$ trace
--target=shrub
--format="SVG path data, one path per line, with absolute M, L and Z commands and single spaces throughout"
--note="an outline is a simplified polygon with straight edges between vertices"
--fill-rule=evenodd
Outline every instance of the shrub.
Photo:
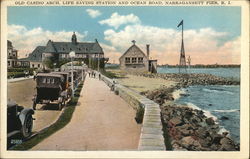
M 10 78 L 16 78 L 21 77 L 25 77 L 25 73 L 23 72 L 8 72 L 7 78 L 9 79 Z M 33 75 L 33 72 L 29 72 L 28 76 L 29 75 Z
M 36 69 L 32 68 L 8 68 L 8 72 L 22 72 L 27 71 L 32 72 Z
M 145 111 L 144 107 L 140 106 L 139 107 L 137 110 L 135 119 L 137 123 L 141 124 L 143 122 L 144 112 Z
M 115 73 L 104 70 L 101 70 L 101 73 L 107 77 L 112 79 L 113 78 L 117 78 L 117 75 Z

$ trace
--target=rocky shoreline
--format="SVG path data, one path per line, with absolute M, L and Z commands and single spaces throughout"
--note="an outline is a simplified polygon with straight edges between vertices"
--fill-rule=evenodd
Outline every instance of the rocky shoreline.
M 211 75 L 203 74 L 189 74 L 189 78 L 185 78 L 187 75 L 179 74 L 136 74 L 141 76 L 153 78 L 162 78 L 170 80 L 177 81 L 177 85 L 170 87 L 165 87 L 151 91 L 142 92 L 142 94 L 154 101 L 160 105 L 163 127 L 165 134 L 165 140 L 170 140 L 166 142 L 166 146 L 171 147 L 170 149 L 174 150 L 203 151 L 239 151 L 240 147 L 238 143 L 237 145 L 228 135 L 228 132 L 219 133 L 220 129 L 219 125 L 215 122 L 213 118 L 205 116 L 202 110 L 193 109 L 187 106 L 181 105 L 177 105 L 174 103 L 173 92 L 178 89 L 192 85 L 238 85 L 241 83 L 239 81 L 223 78 Z

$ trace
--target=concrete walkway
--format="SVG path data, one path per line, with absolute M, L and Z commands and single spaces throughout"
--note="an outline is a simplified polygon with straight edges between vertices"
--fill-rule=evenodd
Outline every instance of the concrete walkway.
M 69 124 L 62 129 L 50 136 L 34 147 L 33 146 L 32 150 L 137 150 L 140 136 L 141 126 L 136 123 L 134 119 L 136 112 L 122 99 L 118 96 L 111 92 L 109 87 L 106 86 L 104 82 L 97 79 L 86 77 L 86 79 L 79 101 L 78 105 L 75 110 L 72 119 Z

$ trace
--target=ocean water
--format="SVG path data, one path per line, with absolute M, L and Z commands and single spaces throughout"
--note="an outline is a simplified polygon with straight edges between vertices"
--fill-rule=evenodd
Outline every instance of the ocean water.
M 240 79 L 240 68 L 187 68 L 187 72 L 190 73 L 202 73 L 211 74 L 217 76 L 223 77 L 230 78 Z M 178 73 L 179 69 L 177 68 L 172 68 L 158 67 L 157 69 L 158 73 Z
M 194 85 L 196 86 L 191 86 L 187 88 L 184 88 L 173 93 L 176 103 L 188 105 L 190 107 L 197 109 L 203 110 L 206 116 L 213 117 L 215 121 L 219 124 L 221 129 L 221 133 L 224 131 L 228 131 L 230 136 L 235 142 L 240 143 L 240 85 L 212 85 L 206 86 Z M 240 68 L 217 68 L 209 69 L 204 68 L 200 69 L 192 69 L 188 71 L 195 73 L 207 73 L 223 77 L 240 79 Z M 169 70 L 165 70 L 168 68 L 160 68 L 159 72 L 164 73 L 177 73 L 179 69 L 173 68 L 169 68 Z

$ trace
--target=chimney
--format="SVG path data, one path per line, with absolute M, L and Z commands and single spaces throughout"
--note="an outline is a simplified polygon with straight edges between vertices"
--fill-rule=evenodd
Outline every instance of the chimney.
M 146 46 L 147 56 L 148 60 L 149 58 L 149 49 L 150 45 L 148 43 Z

